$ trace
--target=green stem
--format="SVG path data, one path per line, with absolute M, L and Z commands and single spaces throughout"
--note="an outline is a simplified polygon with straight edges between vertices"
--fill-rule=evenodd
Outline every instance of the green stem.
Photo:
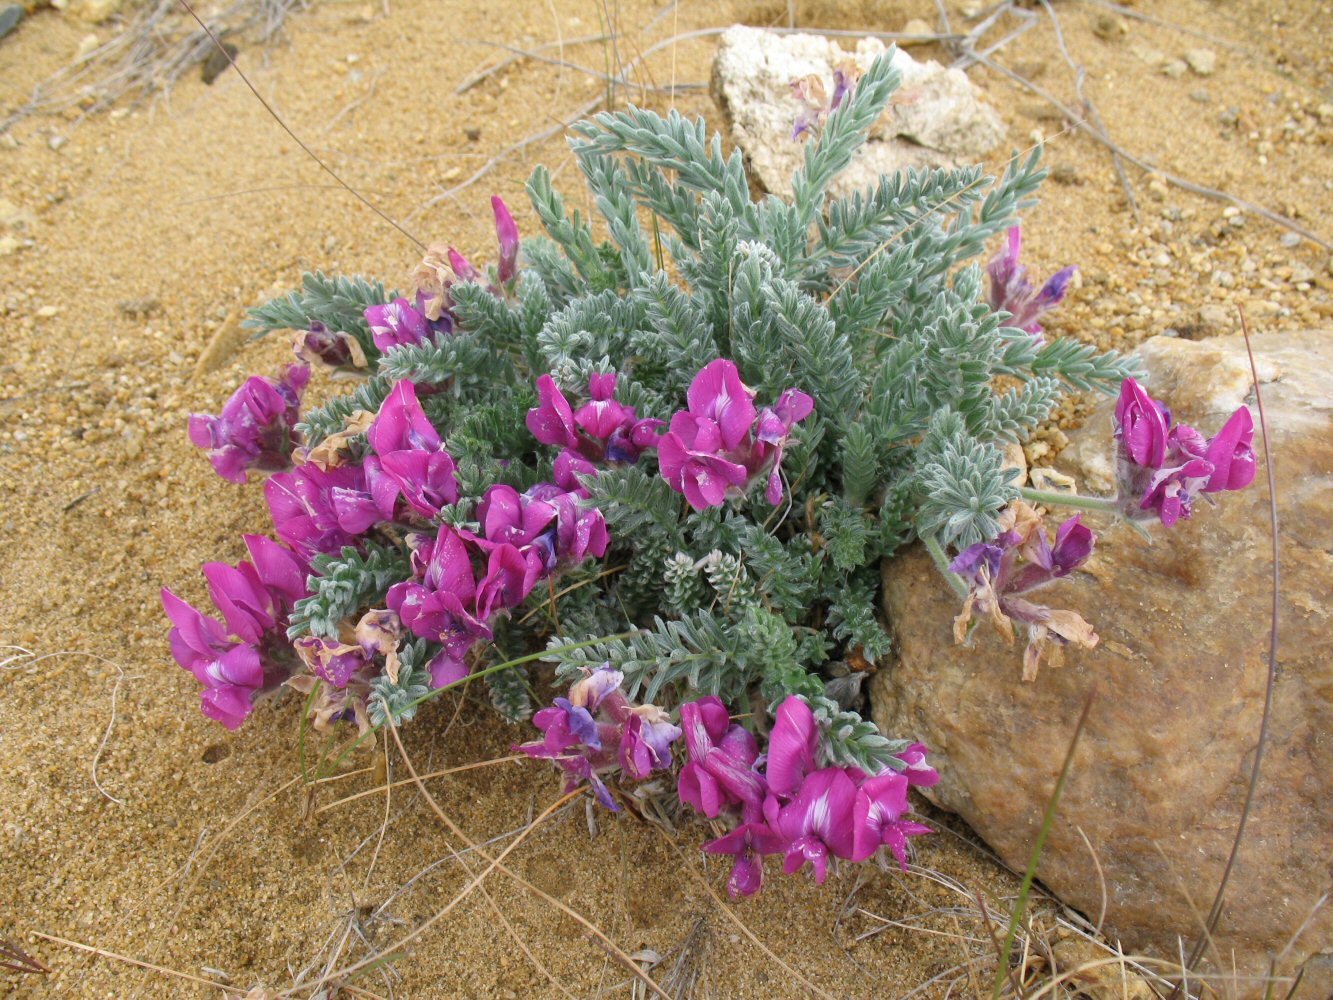
M 1036 871 L 1049 832 L 1052 826 L 1061 795 L 1071 769 L 1075 753 L 1089 716 L 1097 692 L 1095 683 L 1089 691 L 1077 722 L 1066 754 L 1042 820 L 1010 919 L 992 992 L 992 1000 L 999 1000 L 1005 980 L 1010 975 L 1009 962 L 1021 919 L 1025 910 Z
M 923 543 L 933 560 L 937 568 L 958 597 L 966 599 L 968 593 L 968 588 L 960 576 L 949 569 L 949 561 L 938 541 L 933 535 L 926 534 L 920 536 Z
M 1119 501 L 1113 498 L 1093 497 L 1021 487 L 1017 490 L 1022 498 L 1031 502 L 1052 506 L 1058 506 L 1107 513 L 1117 513 L 1119 509 Z

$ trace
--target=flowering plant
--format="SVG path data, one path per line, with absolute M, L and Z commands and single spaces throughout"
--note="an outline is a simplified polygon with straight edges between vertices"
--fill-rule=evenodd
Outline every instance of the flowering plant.
M 700 123 L 630 108 L 576 125 L 572 148 L 610 237 L 599 242 L 538 167 L 526 190 L 546 235 L 522 240 L 504 202 L 492 199 L 499 259 L 480 268 L 446 245 L 429 247 L 403 295 L 365 279 L 306 274 L 302 290 L 251 311 L 257 331 L 291 330 L 301 362 L 278 381 L 252 377 L 217 418 L 196 418 L 190 432 L 226 479 L 269 473 L 263 488 L 278 541 L 246 535 L 250 562 L 203 567 L 221 623 L 163 590 L 175 659 L 202 681 L 204 713 L 235 728 L 262 694 L 284 685 L 303 692 L 314 726 L 401 724 L 438 691 L 480 679 L 506 719 L 533 721 L 542 736 L 520 745 L 615 809 L 618 780 L 675 780 L 678 801 L 736 827 L 704 848 L 735 857 L 732 892 L 755 891 L 764 855 L 783 854 L 786 871 L 889 854 L 902 863 L 908 838 L 925 830 L 907 819 L 907 786 L 935 781 L 922 745 L 885 736 L 863 714 L 862 680 L 891 650 L 876 602 L 880 563 L 912 539 L 961 551 L 947 576 L 968 600 L 959 635 L 975 615 L 1027 625 L 1037 647 L 1072 636 L 1067 621 L 1019 596 L 1073 569 L 1091 552 L 1091 534 L 1075 518 L 1051 542 L 1022 510 L 1000 448 L 1025 436 L 1070 390 L 1114 391 L 1134 369 L 1128 361 L 1069 340 L 1034 337 L 1034 316 L 1059 300 L 1067 275 L 1033 296 L 1015 259 L 992 265 L 992 303 L 983 302 L 979 256 L 1029 202 L 1041 178 L 1035 152 L 986 186 L 978 169 L 906 171 L 846 198 L 828 195 L 898 82 L 886 56 L 796 124 L 808 141 L 792 199 L 751 200 L 740 153 L 725 157 Z M 1245 459 L 1236 432 L 1205 442 L 1179 428 L 1160 454 L 1141 405 L 1121 419 L 1134 486 L 1187 515 L 1190 495 L 1239 483 Z M 354 391 L 297 415 L 308 367 L 316 364 L 361 377 Z M 532 714 L 534 652 L 542 655 L 568 693 Z

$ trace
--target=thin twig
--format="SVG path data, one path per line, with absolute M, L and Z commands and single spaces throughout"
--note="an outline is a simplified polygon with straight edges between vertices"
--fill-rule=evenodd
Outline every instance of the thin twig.
M 1271 586 L 1270 631 L 1264 699 L 1253 765 L 1236 832 L 1222 876 L 1202 934 L 1191 951 L 1187 968 L 1192 971 L 1202 954 L 1207 940 L 1213 932 L 1221 915 L 1226 889 L 1238 855 L 1257 791 L 1271 716 L 1276 681 L 1280 584 L 1279 545 L 1279 528 L 1275 477 L 1259 379 L 1244 309 L 1237 307 L 1251 370 L 1256 399 L 1270 501 L 1269 505 L 1272 561 Z
M 1327 250 L 1333 250 L 1333 243 L 1317 235 L 1286 216 L 1223 191 L 1207 187 L 1163 170 L 1138 157 L 1112 141 L 1101 131 L 1039 85 L 982 54 L 975 53 L 977 61 L 1043 98 L 1063 113 L 1073 126 L 1136 166 L 1161 178 L 1164 182 L 1209 199 L 1226 202 L 1296 233 Z
M 1083 88 L 1086 75 L 1086 71 L 1083 65 L 1074 62 L 1066 46 L 1060 21 L 1049 0 L 1041 0 L 1042 6 L 1051 20 L 1058 47 L 1064 60 L 1074 74 L 1076 94 L 1080 105 L 1091 119 L 1098 130 L 1109 137 L 1109 133 L 1102 121 L 1094 103 L 1085 96 Z M 1136 224 L 1141 222 L 1141 215 L 1134 193 L 1124 169 L 1118 150 L 1111 146 L 1110 152 L 1114 168 Z

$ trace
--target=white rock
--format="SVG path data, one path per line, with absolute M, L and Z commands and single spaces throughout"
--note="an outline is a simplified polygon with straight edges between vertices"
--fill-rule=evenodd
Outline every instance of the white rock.
M 1213 50 L 1205 48 L 1187 49 L 1183 54 L 1184 60 L 1195 73 L 1202 76 L 1208 76 L 1214 73 L 1216 66 L 1216 54 Z
M 803 143 L 791 141 L 792 126 L 802 106 L 790 96 L 790 82 L 814 74 L 831 86 L 833 67 L 849 59 L 864 71 L 886 47 L 877 39 L 861 39 L 850 54 L 824 37 L 802 34 L 781 36 L 759 29 L 735 25 L 722 35 L 713 64 L 712 91 L 729 122 L 733 141 L 745 152 L 753 176 L 767 191 L 790 195 L 790 177 L 804 161 Z M 967 76 L 959 70 L 945 69 L 935 61 L 919 62 L 898 49 L 893 61 L 903 82 L 850 167 L 833 184 L 834 195 L 863 189 L 877 182 L 880 175 L 908 167 L 952 167 L 981 160 L 1004 139 L 1005 129 L 996 112 L 980 101 Z

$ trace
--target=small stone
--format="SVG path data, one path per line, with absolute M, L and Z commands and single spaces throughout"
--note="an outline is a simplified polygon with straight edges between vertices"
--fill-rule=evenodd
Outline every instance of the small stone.
M 233 59 L 237 56 L 239 51 L 236 46 L 229 42 L 223 44 L 220 50 L 215 45 L 202 65 L 201 75 L 204 83 L 211 86 L 218 76 L 230 66 Z
M 1199 307 L 1199 320 L 1201 324 L 1213 330 L 1220 330 L 1229 328 L 1232 324 L 1234 319 L 1234 311 L 1228 307 L 1216 304 L 1207 304 Z
M 1139 59 L 1149 66 L 1155 68 L 1159 67 L 1166 63 L 1169 57 L 1164 53 L 1158 50 L 1142 46 L 1136 46 L 1132 50 Z
M 1302 237 L 1297 233 L 1288 231 L 1282 234 L 1279 241 L 1282 246 L 1289 249 L 1294 248 L 1300 244 Z
M 51 305 L 47 305 L 39 308 L 35 314 L 38 318 L 47 319 L 55 317 L 59 312 L 59 307 Z
M 48 146 L 52 151 L 57 151 L 63 147 L 68 141 L 67 137 L 57 134 L 49 137 L 47 141 Z
M 1216 53 L 1212 50 L 1207 48 L 1187 49 L 1183 55 L 1188 67 L 1200 76 L 1211 76 L 1216 69 Z
M 20 246 L 19 242 L 15 237 L 8 235 L 0 237 L 0 256 L 8 256 L 16 253 Z
M 1154 178 L 1148 182 L 1148 191 L 1153 199 L 1159 201 L 1164 201 L 1169 191 L 1167 185 L 1159 178 Z
M 975 20 L 980 17 L 984 9 L 984 5 L 976 0 L 968 0 L 959 7 L 963 17 L 967 20 Z
M 82 62 L 89 58 L 101 45 L 101 41 L 97 34 L 89 32 L 81 40 L 75 54 L 75 62 Z
M 145 318 L 160 309 L 160 300 L 154 297 L 148 297 L 140 299 L 123 300 L 118 303 L 118 308 L 123 314 L 132 318 Z
M 118 12 L 122 5 L 123 0 L 81 0 L 75 11 L 81 18 L 92 23 L 100 23 L 108 19 Z
M 1315 114 L 1321 123 L 1331 121 L 1333 121 L 1333 103 L 1325 103 L 1318 106 L 1315 110 Z
M 1188 65 L 1184 62 L 1176 58 L 1165 63 L 1162 67 L 1162 72 L 1169 77 L 1173 79 L 1179 79 L 1183 77 L 1188 70 Z
M 1106 41 L 1114 41 L 1128 34 L 1128 24 L 1124 19 L 1110 12 L 1102 12 L 1096 17 L 1093 27 L 1094 35 Z
M 924 19 L 915 18 L 910 20 L 903 26 L 902 33 L 907 36 L 930 36 L 936 33 Z M 905 47 L 927 44 L 933 39 L 923 37 L 907 37 L 899 40 L 899 44 Z
M 0 7 L 0 38 L 4 37 L 10 33 L 22 19 L 25 13 L 25 8 L 20 4 L 12 3 Z
M 1198 89 L 1190 93 L 1190 98 L 1200 104 L 1206 104 L 1211 102 L 1212 98 L 1210 92 L 1205 89 Z
M 1250 317 L 1261 320 L 1278 318 L 1283 310 L 1281 304 L 1268 299 L 1257 299 L 1251 299 L 1245 303 L 1245 310 Z
M 1054 166 L 1051 170 L 1050 176 L 1054 182 L 1065 185 L 1083 185 L 1086 181 L 1076 167 L 1067 163 L 1062 163 Z

